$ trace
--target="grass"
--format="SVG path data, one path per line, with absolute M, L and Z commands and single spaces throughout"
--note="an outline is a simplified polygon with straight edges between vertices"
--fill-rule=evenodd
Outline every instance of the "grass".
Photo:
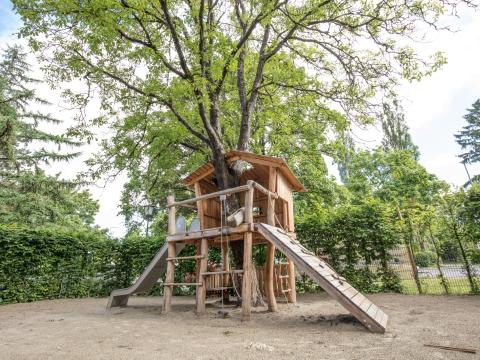
M 444 285 L 441 283 L 441 279 L 437 278 L 421 278 L 420 280 L 423 294 L 434 295 L 442 295 L 446 294 Z M 446 283 L 449 294 L 454 295 L 467 295 L 472 293 L 470 285 L 468 279 L 446 279 Z M 409 279 L 405 280 L 401 280 L 401 283 L 403 291 L 402 292 L 406 294 L 417 294 L 418 292 L 416 284 L 414 279 Z

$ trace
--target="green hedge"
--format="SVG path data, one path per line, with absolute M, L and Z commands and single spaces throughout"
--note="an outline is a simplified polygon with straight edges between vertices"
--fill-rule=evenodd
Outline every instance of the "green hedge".
M 395 292 L 401 292 L 400 280 L 397 275 L 390 267 L 391 258 L 390 251 L 397 246 L 400 240 L 396 233 L 396 229 L 392 219 L 392 210 L 379 202 L 371 199 L 359 204 L 349 204 L 338 206 L 334 208 L 321 208 L 302 218 L 297 219 L 296 231 L 299 239 L 307 247 L 319 255 L 327 256 L 331 265 L 354 286 L 361 291 L 370 292 L 388 291 Z
M 0 225 L 0 303 L 26 302 L 44 299 L 107 296 L 112 289 L 128 286 L 141 272 L 162 245 L 164 239 L 143 238 L 134 233 L 121 241 L 110 238 L 103 232 L 95 229 L 87 228 L 76 229 L 57 227 L 40 228 L 34 229 L 23 227 Z M 151 291 L 158 293 L 158 288 Z

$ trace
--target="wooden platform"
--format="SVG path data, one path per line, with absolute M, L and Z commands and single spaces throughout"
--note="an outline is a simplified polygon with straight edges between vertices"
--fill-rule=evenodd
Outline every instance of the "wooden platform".
M 256 225 L 256 230 L 281 251 L 285 255 L 294 261 L 298 268 L 306 273 L 314 280 L 331 296 L 335 299 L 364 325 L 368 329 L 373 332 L 381 333 L 385 332 L 388 316 L 367 298 L 349 284 L 332 269 L 327 263 L 320 259 L 281 229 L 273 226 L 261 223 Z

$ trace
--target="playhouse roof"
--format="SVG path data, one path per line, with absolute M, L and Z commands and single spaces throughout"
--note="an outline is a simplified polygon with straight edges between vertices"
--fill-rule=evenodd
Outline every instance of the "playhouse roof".
M 229 163 L 239 160 L 242 160 L 251 164 L 272 167 L 277 168 L 291 184 L 293 189 L 300 192 L 306 191 L 305 187 L 299 181 L 282 158 L 271 156 L 260 155 L 248 152 L 238 151 L 233 151 L 227 152 L 226 157 Z M 212 162 L 208 162 L 187 176 L 183 181 L 184 185 L 191 186 L 196 182 L 209 176 L 215 171 Z

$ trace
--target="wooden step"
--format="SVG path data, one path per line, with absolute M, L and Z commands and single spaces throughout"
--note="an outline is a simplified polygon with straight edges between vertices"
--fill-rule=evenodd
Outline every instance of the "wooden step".
M 233 289 L 233 287 L 219 287 L 217 288 L 207 288 L 207 291 L 221 291 L 231 289 Z
M 193 260 L 202 259 L 206 256 L 202 255 L 194 255 L 194 256 L 176 257 L 167 258 L 166 260 L 168 261 L 183 260 Z
M 281 291 L 284 293 L 291 292 L 291 289 L 286 289 Z
M 204 284 L 201 282 L 199 283 L 167 283 L 163 285 L 165 286 L 201 286 Z
M 289 275 L 283 275 L 279 276 L 280 279 L 287 278 L 289 278 Z
M 232 274 L 243 273 L 243 270 L 231 270 L 229 271 L 221 271 L 205 272 L 201 273 L 201 275 L 206 276 L 214 275 L 219 274 Z

